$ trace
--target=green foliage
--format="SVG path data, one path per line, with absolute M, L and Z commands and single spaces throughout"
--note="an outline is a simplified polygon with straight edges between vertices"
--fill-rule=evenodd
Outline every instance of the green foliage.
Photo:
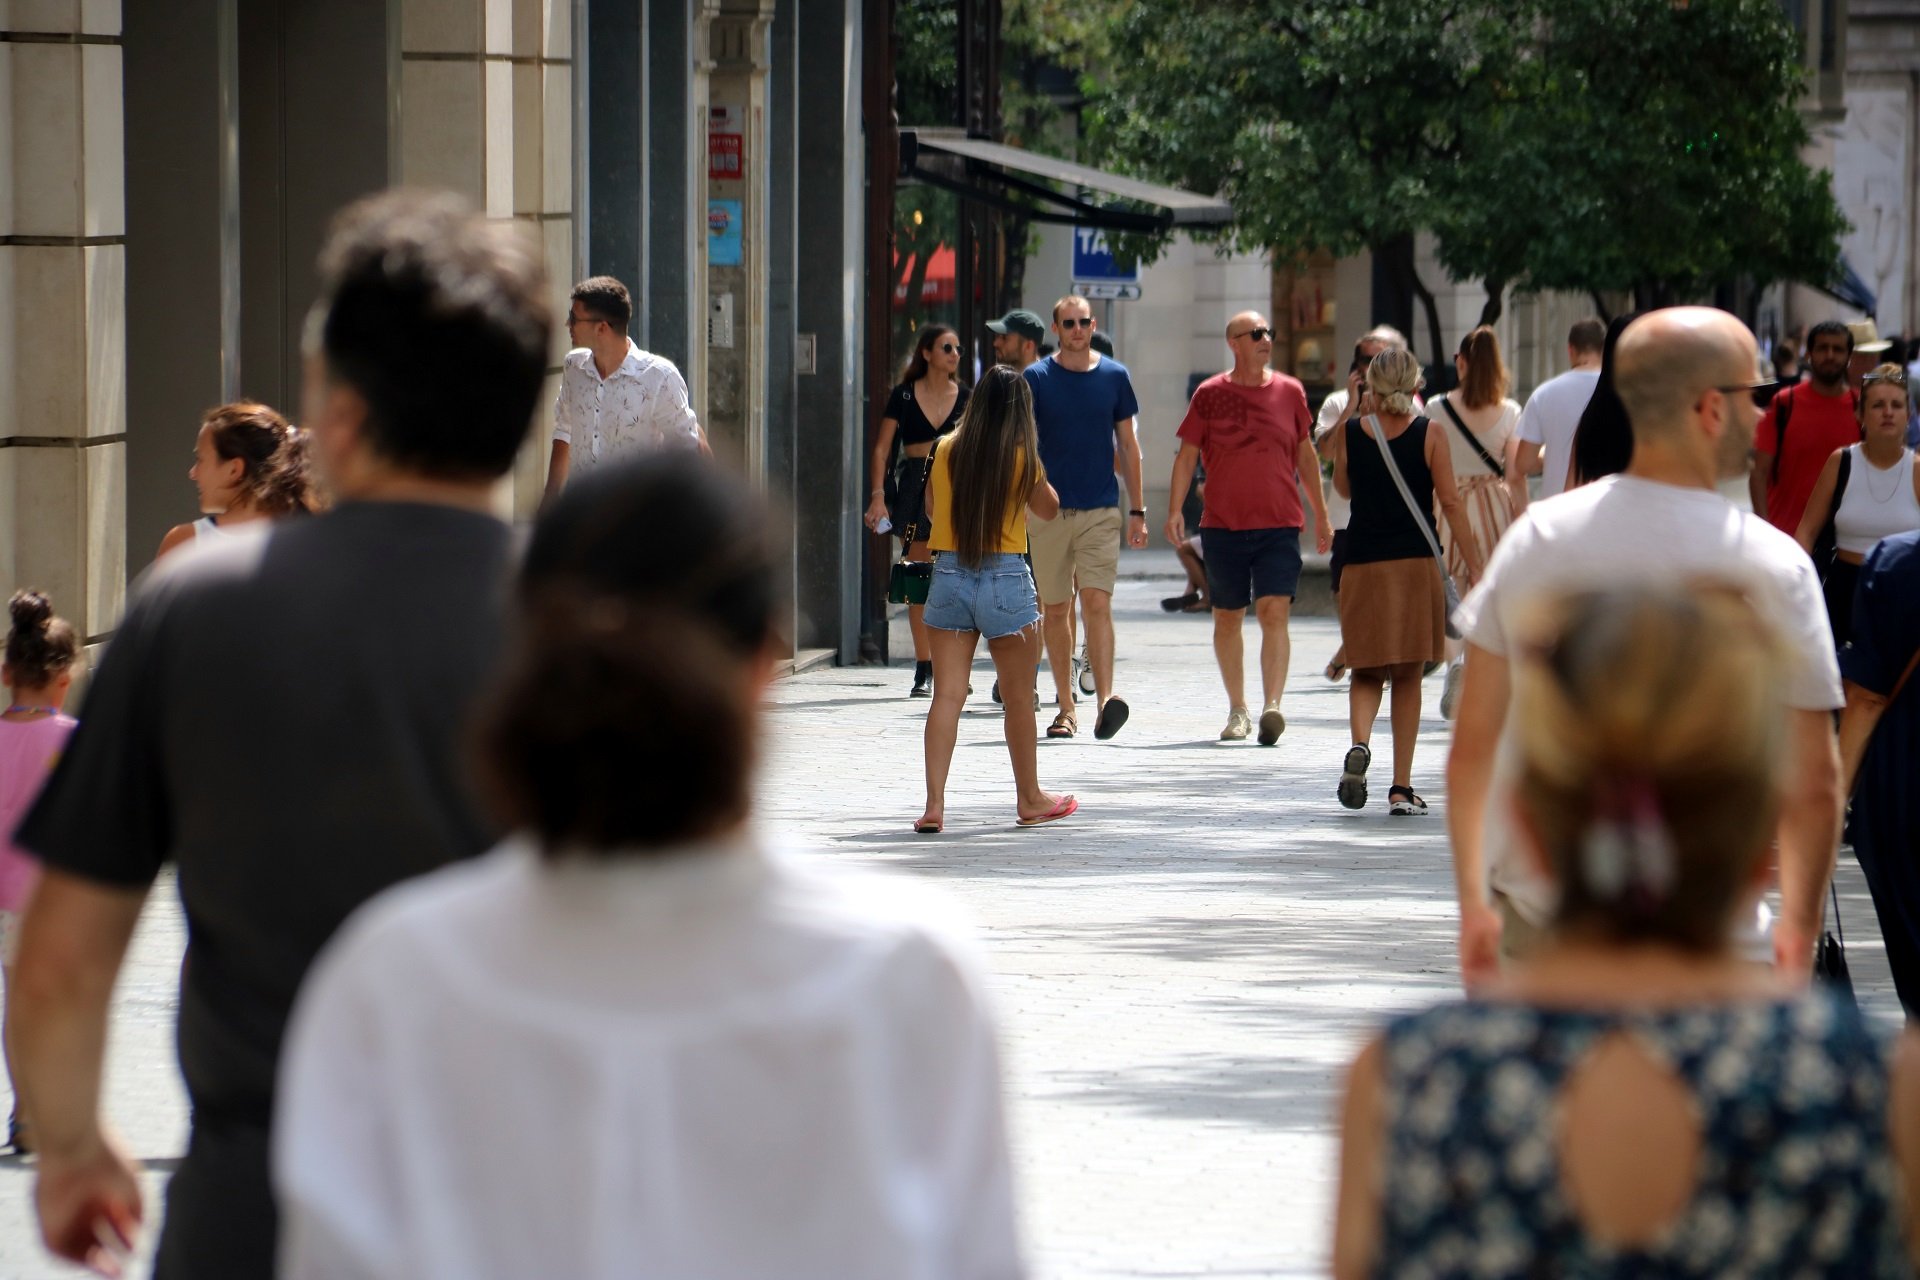
M 1807 133 L 1796 108 L 1802 89 L 1799 45 L 1776 0 L 1479 0 L 1136 0 L 1108 38 L 1117 55 L 1090 113 L 1090 133 L 1108 163 L 1230 198 L 1237 212 L 1232 241 L 1285 254 L 1323 247 L 1343 254 L 1430 229 L 1451 274 L 1533 289 L 1636 290 L 1646 299 L 1691 295 L 1730 280 L 1823 279 L 1844 226 L 1825 176 L 1799 160 Z

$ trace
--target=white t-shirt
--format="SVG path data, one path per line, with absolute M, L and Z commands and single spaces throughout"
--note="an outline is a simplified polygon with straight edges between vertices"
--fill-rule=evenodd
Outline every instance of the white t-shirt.
M 422 1277 L 707 1280 L 1001 1280 L 1021 1276 L 996 1042 L 969 947 L 917 884 L 826 871 L 767 853 L 742 837 L 671 856 L 546 862 L 523 840 L 388 891 L 351 920 L 313 966 L 290 1024 L 277 1106 L 274 1174 L 283 1214 L 281 1275 L 291 1280 Z
M 1599 368 L 1569 370 L 1540 385 L 1529 398 L 1519 420 L 1518 433 L 1520 440 L 1542 446 L 1543 464 L 1539 496 L 1543 498 L 1557 495 L 1564 491 L 1576 430 L 1599 378 Z
M 1515 636 L 1535 603 L 1554 594 L 1590 588 L 1720 581 L 1746 593 L 1760 614 L 1779 627 L 1795 658 L 1784 693 L 1789 707 L 1827 711 L 1842 706 L 1841 684 L 1820 585 L 1809 558 L 1795 540 L 1715 493 L 1615 475 L 1528 507 L 1499 541 L 1478 584 L 1460 605 L 1454 618 L 1468 641 L 1489 652 L 1510 658 Z M 1518 845 L 1509 797 L 1520 772 L 1512 702 L 1498 745 L 1484 823 L 1485 858 L 1492 887 L 1506 894 L 1529 921 L 1545 924 L 1554 909 L 1554 892 Z
M 1489 426 L 1477 425 L 1487 417 L 1488 408 L 1470 410 L 1454 402 L 1455 393 L 1448 392 L 1429 401 L 1425 412 L 1447 444 L 1453 473 L 1457 478 L 1464 479 L 1494 474 L 1463 436 L 1442 402 L 1451 403 L 1489 456 L 1505 465 L 1504 451 L 1514 435 L 1521 411 L 1517 403 L 1508 398 L 1501 401 L 1498 414 Z

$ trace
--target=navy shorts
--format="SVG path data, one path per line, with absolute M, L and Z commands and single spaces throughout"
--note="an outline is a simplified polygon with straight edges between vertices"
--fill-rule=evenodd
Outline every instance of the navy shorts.
M 1329 566 L 1331 589 L 1336 595 L 1339 591 L 1346 558 L 1346 549 L 1347 529 L 1334 530 L 1330 549 Z
M 1295 597 L 1302 566 L 1298 528 L 1234 530 L 1202 526 L 1200 533 L 1211 607 L 1230 611 L 1247 608 L 1253 599 L 1271 596 Z

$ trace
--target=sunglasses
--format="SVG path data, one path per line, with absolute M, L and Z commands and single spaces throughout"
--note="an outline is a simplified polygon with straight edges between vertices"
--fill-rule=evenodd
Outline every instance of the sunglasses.
M 957 354 L 960 348 L 954 343 L 948 342 L 939 344 L 938 349 L 942 352 L 948 354 Z
M 1862 387 L 1876 383 L 1883 383 L 1898 386 L 1904 389 L 1908 386 L 1908 375 L 1902 371 L 1884 373 L 1868 373 L 1862 378 Z
M 1081 328 L 1091 329 L 1095 323 L 1092 317 L 1082 317 L 1074 318 L 1070 317 L 1058 322 L 1063 329 Z
M 1731 384 L 1716 386 L 1714 389 L 1724 394 L 1730 395 L 1739 392 L 1761 390 L 1783 385 L 1777 378 L 1766 378 Z
M 1273 337 L 1276 331 L 1269 327 L 1255 327 L 1233 337 L 1238 338 L 1250 338 L 1256 342 L 1266 341 Z

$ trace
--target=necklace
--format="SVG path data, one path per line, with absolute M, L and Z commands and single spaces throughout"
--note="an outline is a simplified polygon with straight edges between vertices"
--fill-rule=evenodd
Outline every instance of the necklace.
M 1872 463 L 1867 457 L 1863 446 L 1860 456 L 1866 471 L 1866 483 L 1870 496 L 1876 505 L 1884 505 L 1892 499 L 1905 476 L 1905 468 L 1901 467 L 1899 461 L 1883 471 L 1892 477 L 1888 490 L 1883 494 L 1878 491 L 1874 481 L 1875 473 L 1883 470 Z M 1907 452 L 1903 449 L 1900 458 L 1904 460 Z
M 3 714 L 10 715 L 14 714 L 49 715 L 55 714 L 55 708 L 43 706 L 32 706 L 20 704 L 14 704 L 6 709 Z

